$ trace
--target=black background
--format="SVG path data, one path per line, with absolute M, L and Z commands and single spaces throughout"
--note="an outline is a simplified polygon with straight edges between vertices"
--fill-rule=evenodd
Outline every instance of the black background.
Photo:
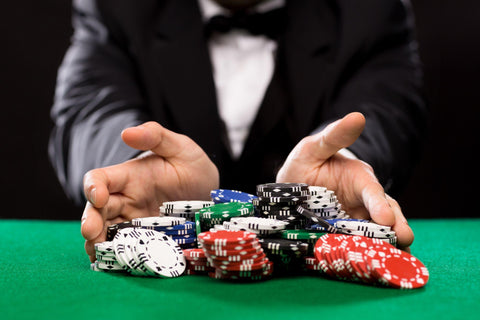
M 417 33 L 425 74 L 425 92 L 431 109 L 430 134 L 422 157 L 406 190 L 398 199 L 407 217 L 421 218 L 478 216 L 479 212 L 474 204 L 477 195 L 478 157 L 474 157 L 474 152 L 480 149 L 476 128 L 480 119 L 479 113 L 480 91 L 478 76 L 480 69 L 480 0 L 412 0 L 417 26 Z M 53 99 L 56 72 L 68 45 L 72 31 L 70 21 L 70 0 L 17 0 L 13 1 L 2 1 L 0 5 L 1 48 L 0 53 L 0 100 L 3 109 L 0 136 L 2 155 L 0 159 L 2 208 L 0 218 L 80 219 L 82 208 L 76 207 L 67 199 L 57 181 L 47 155 L 47 143 L 52 124 L 49 114 Z

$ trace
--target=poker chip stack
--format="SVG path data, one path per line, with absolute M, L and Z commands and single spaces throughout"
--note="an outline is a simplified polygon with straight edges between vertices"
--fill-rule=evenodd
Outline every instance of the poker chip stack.
M 324 187 L 318 186 L 310 186 L 308 187 L 310 198 L 304 202 L 306 208 L 312 212 L 318 217 L 325 219 L 334 219 L 349 218 L 345 211 L 341 209 L 342 207 L 337 198 L 334 191 L 328 189 Z
M 396 247 L 397 244 L 397 239 L 395 231 L 391 230 L 391 227 L 377 224 L 372 222 L 366 221 L 344 220 L 339 220 L 334 223 L 334 225 L 341 233 L 350 235 L 365 236 L 371 238 L 375 238 L 389 243 Z
M 190 200 L 188 201 L 175 201 L 163 202 L 162 206 L 159 206 L 160 216 L 168 216 L 185 218 L 188 221 L 195 222 L 195 213 L 199 211 L 200 209 L 211 206 L 216 204 L 212 201 Z
M 210 272 L 209 276 L 217 279 L 251 281 L 264 280 L 269 278 L 273 271 L 273 263 L 270 262 L 263 250 L 255 233 L 243 231 L 220 230 L 204 232 L 198 235 L 199 242 L 202 244 L 202 248 L 208 260 L 215 268 L 215 272 Z
M 375 239 L 362 236 L 355 236 L 336 234 L 324 234 L 315 245 L 314 257 L 305 257 L 305 265 L 307 269 L 318 271 L 332 278 L 347 281 L 361 282 L 366 284 L 387 286 L 396 288 L 409 289 L 422 287 L 428 282 L 429 274 L 427 269 L 422 262 L 407 252 L 398 249 L 386 242 L 379 239 Z
M 97 260 L 92 267 L 99 270 L 110 271 L 114 270 L 118 271 L 123 270 L 135 276 L 152 276 L 168 278 L 173 277 L 178 277 L 184 273 L 186 265 L 185 258 L 182 250 L 172 238 L 161 232 L 153 230 L 138 228 L 124 228 L 118 230 L 113 240 L 95 244 L 96 256 Z
M 165 216 L 163 217 L 152 217 L 138 218 L 131 220 L 134 227 L 161 232 L 174 240 L 182 249 L 195 248 L 197 245 L 195 222 L 186 221 L 186 218 Z
M 275 265 L 274 272 L 275 275 L 289 275 L 298 273 L 303 265 L 303 259 L 308 255 L 309 245 L 306 243 L 301 241 L 276 238 L 260 238 L 259 241 L 262 248 L 271 262 Z
M 215 272 L 215 269 L 207 258 L 203 249 L 197 248 L 193 248 L 191 249 L 184 249 L 184 253 L 187 264 L 185 272 L 186 275 L 208 275 L 208 273 Z
M 91 266 L 92 270 L 101 271 L 99 270 L 106 271 L 125 271 L 118 261 L 114 252 L 113 245 L 112 241 L 104 241 L 106 242 L 96 243 L 95 245 L 96 257 L 96 261 Z
M 255 216 L 260 217 L 274 219 L 288 222 L 287 229 L 304 229 L 306 225 L 307 221 L 304 217 L 296 212 L 296 208 L 298 205 L 302 205 L 310 198 L 308 187 L 308 185 L 304 183 L 269 183 L 257 185 L 256 189 L 258 198 L 251 201 L 255 208 Z
M 202 232 L 208 231 L 216 225 L 221 225 L 225 222 L 229 222 L 233 218 L 238 217 L 253 216 L 253 206 L 251 203 L 237 202 L 227 202 L 225 203 L 219 203 L 209 207 L 204 208 L 199 210 L 195 217 L 196 227 L 197 231 L 197 235 Z

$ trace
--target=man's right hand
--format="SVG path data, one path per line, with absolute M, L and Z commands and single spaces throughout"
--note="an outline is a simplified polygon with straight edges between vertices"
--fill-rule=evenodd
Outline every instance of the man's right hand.
M 133 148 L 149 152 L 135 159 L 113 166 L 91 170 L 84 176 L 84 190 L 87 202 L 82 218 L 81 230 L 82 236 L 86 239 L 85 248 L 92 263 L 95 259 L 94 243 L 105 241 L 107 227 L 112 224 L 131 220 L 137 217 L 155 216 L 159 214 L 159 207 L 163 201 L 184 200 L 210 200 L 210 190 L 219 188 L 219 174 L 217 168 L 202 149 L 192 140 L 188 137 L 171 131 L 154 122 L 148 122 L 139 126 L 126 129 L 122 132 L 122 138 L 126 144 Z

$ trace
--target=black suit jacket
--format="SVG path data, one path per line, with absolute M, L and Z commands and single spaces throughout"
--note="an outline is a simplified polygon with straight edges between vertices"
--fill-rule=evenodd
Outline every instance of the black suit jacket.
M 404 182 L 418 154 L 419 142 L 425 128 L 425 108 L 419 92 L 421 76 L 409 12 L 401 0 L 287 0 L 287 19 L 284 32 L 278 40 L 278 54 L 274 79 L 268 89 L 240 159 L 236 161 L 231 158 L 225 138 L 225 128 L 218 114 L 212 70 L 197 0 L 76 0 L 73 6 L 74 33 L 71 45 L 60 68 L 52 117 L 55 123 L 50 142 L 50 156 L 59 178 L 69 195 L 79 203 L 83 202 L 82 177 L 87 170 L 126 161 L 138 153 L 123 144 L 119 134 L 124 128 L 150 120 L 157 121 L 171 130 L 188 135 L 203 148 L 219 168 L 221 176 L 221 187 L 253 192 L 254 184 L 274 181 L 276 172 L 294 145 L 303 137 L 319 130 L 328 123 L 352 111 L 365 113 L 367 123 L 364 133 L 350 149 L 361 159 L 372 165 L 384 186 L 392 192 Z

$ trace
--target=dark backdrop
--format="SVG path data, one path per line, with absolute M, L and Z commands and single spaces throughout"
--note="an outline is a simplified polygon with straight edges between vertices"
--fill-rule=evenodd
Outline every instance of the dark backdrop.
M 2 206 L 0 217 L 17 218 L 80 219 L 82 209 L 74 206 L 65 196 L 57 181 L 47 157 L 47 143 L 52 124 L 48 114 L 53 100 L 56 71 L 68 45 L 72 30 L 70 24 L 70 2 L 66 0 L 18 0 L 14 1 L 2 1 L 0 5 L 1 46 L 0 55 L 0 100 L 3 110 L 1 132 L 1 196 Z M 421 57 L 425 67 L 426 95 L 432 111 L 430 135 L 420 162 L 416 168 L 409 186 L 398 199 L 407 217 L 433 217 L 478 216 L 478 210 L 471 204 L 477 194 L 476 179 L 479 172 L 473 152 L 480 149 L 475 128 L 480 119 L 479 112 L 480 91 L 478 77 L 480 69 L 480 0 L 413 0 Z

